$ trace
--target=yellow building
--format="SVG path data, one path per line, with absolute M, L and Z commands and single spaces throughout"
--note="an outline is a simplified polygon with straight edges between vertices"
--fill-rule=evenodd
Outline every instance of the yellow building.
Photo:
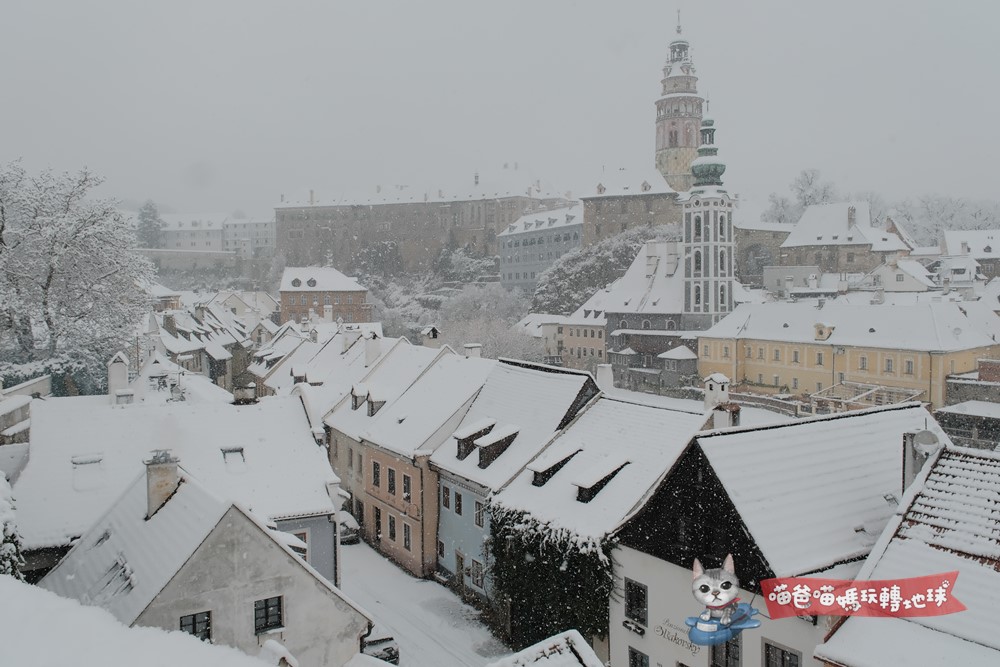
M 993 336 L 1000 331 L 1000 318 L 977 303 L 928 303 L 910 306 L 856 305 L 828 305 L 824 307 L 796 303 L 742 304 L 729 316 L 698 337 L 699 372 L 703 377 L 717 371 L 731 377 L 736 388 L 755 392 L 792 394 L 802 398 L 847 382 L 882 387 L 940 406 L 944 405 L 946 376 L 976 370 L 978 358 L 993 358 L 1000 350 Z

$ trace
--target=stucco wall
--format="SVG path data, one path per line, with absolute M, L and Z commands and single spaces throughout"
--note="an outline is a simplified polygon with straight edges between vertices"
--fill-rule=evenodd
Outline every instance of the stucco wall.
M 332 516 L 325 515 L 280 521 L 275 522 L 279 530 L 293 534 L 305 532 L 307 536 L 307 562 L 331 583 L 338 583 L 336 577 L 337 571 L 336 524 Z
M 135 625 L 178 630 L 180 616 L 211 610 L 213 643 L 232 646 L 255 656 L 266 639 L 277 639 L 297 658 L 301 667 L 321 667 L 345 664 L 360 648 L 360 637 L 367 631 L 368 621 L 362 614 L 324 585 L 299 562 L 238 511 L 231 508 L 205 541 L 136 621 Z M 254 601 L 282 595 L 283 603 L 283 629 L 260 635 L 254 633 Z
M 440 471 L 439 478 L 438 508 L 439 512 L 438 531 L 438 540 L 442 542 L 444 547 L 444 556 L 438 555 L 438 569 L 457 577 L 456 566 L 456 552 L 463 554 L 465 570 L 470 570 L 473 559 L 483 564 L 484 570 L 488 570 L 489 565 L 483 552 L 484 539 L 490 535 L 490 520 L 488 512 L 483 512 L 483 527 L 475 526 L 475 502 L 484 503 L 489 490 L 475 487 L 444 471 Z M 473 586 L 471 575 L 462 573 L 463 586 L 468 592 L 491 598 L 492 594 L 489 578 L 484 575 L 484 588 Z M 456 493 L 462 494 L 462 515 L 458 515 L 455 510 Z M 445 488 L 449 489 L 450 507 L 444 507 L 442 500 Z M 442 446 L 454 446 L 453 441 Z
M 628 665 L 629 646 L 646 654 L 651 667 L 703 666 L 709 664 L 710 648 L 693 644 L 688 639 L 685 617 L 698 615 L 703 609 L 691 595 L 692 574 L 689 570 L 626 547 L 615 550 L 615 583 L 618 591 L 624 591 L 624 577 L 645 585 L 647 589 L 648 609 L 648 623 L 642 636 L 625 628 L 622 624 L 625 619 L 623 595 L 612 595 L 610 603 L 610 652 L 612 665 Z M 762 627 L 745 631 L 741 634 L 742 650 L 741 667 L 763 667 L 763 642 L 769 641 L 785 648 L 800 652 L 803 666 L 823 664 L 811 658 L 816 645 L 821 642 L 830 625 L 830 617 L 821 617 L 817 625 L 800 618 L 790 618 L 772 621 L 767 616 L 766 603 L 751 592 L 741 589 L 739 597 L 761 611 Z

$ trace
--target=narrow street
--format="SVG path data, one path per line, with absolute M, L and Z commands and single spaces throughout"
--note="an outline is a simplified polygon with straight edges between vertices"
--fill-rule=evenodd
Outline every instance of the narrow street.
M 463 602 L 447 588 L 434 581 L 417 579 L 406 573 L 363 543 L 343 546 L 340 551 L 342 559 L 342 587 L 345 593 L 371 613 L 379 623 L 393 634 L 399 645 L 401 667 L 481 667 L 510 652 L 479 619 L 479 612 Z

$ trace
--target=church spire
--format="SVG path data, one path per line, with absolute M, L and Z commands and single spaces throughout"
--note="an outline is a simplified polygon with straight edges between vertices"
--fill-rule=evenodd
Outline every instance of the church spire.
M 673 189 L 679 192 L 688 191 L 693 181 L 690 165 L 697 156 L 703 101 L 697 90 L 697 78 L 688 40 L 684 37 L 680 14 L 678 10 L 676 33 L 669 45 L 669 55 L 663 67 L 663 77 L 661 81 L 661 94 L 656 103 L 656 166 Z

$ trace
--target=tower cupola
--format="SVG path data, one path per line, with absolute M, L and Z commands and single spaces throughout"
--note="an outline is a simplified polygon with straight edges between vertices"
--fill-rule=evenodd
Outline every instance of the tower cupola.
M 691 163 L 691 170 L 694 177 L 694 187 L 722 186 L 722 176 L 726 169 L 726 164 L 718 157 L 718 148 L 715 144 L 715 134 L 716 130 L 713 119 L 705 118 L 702 122 L 700 130 L 701 145 L 698 149 L 698 157 Z
M 696 157 L 700 139 L 698 130 L 701 122 L 703 100 L 697 93 L 697 78 L 689 42 L 683 35 L 679 14 L 675 38 L 669 43 L 669 55 L 663 67 L 663 77 L 661 81 L 661 94 L 656 103 L 656 166 L 671 187 L 678 192 L 688 191 L 693 182 L 690 167 Z

